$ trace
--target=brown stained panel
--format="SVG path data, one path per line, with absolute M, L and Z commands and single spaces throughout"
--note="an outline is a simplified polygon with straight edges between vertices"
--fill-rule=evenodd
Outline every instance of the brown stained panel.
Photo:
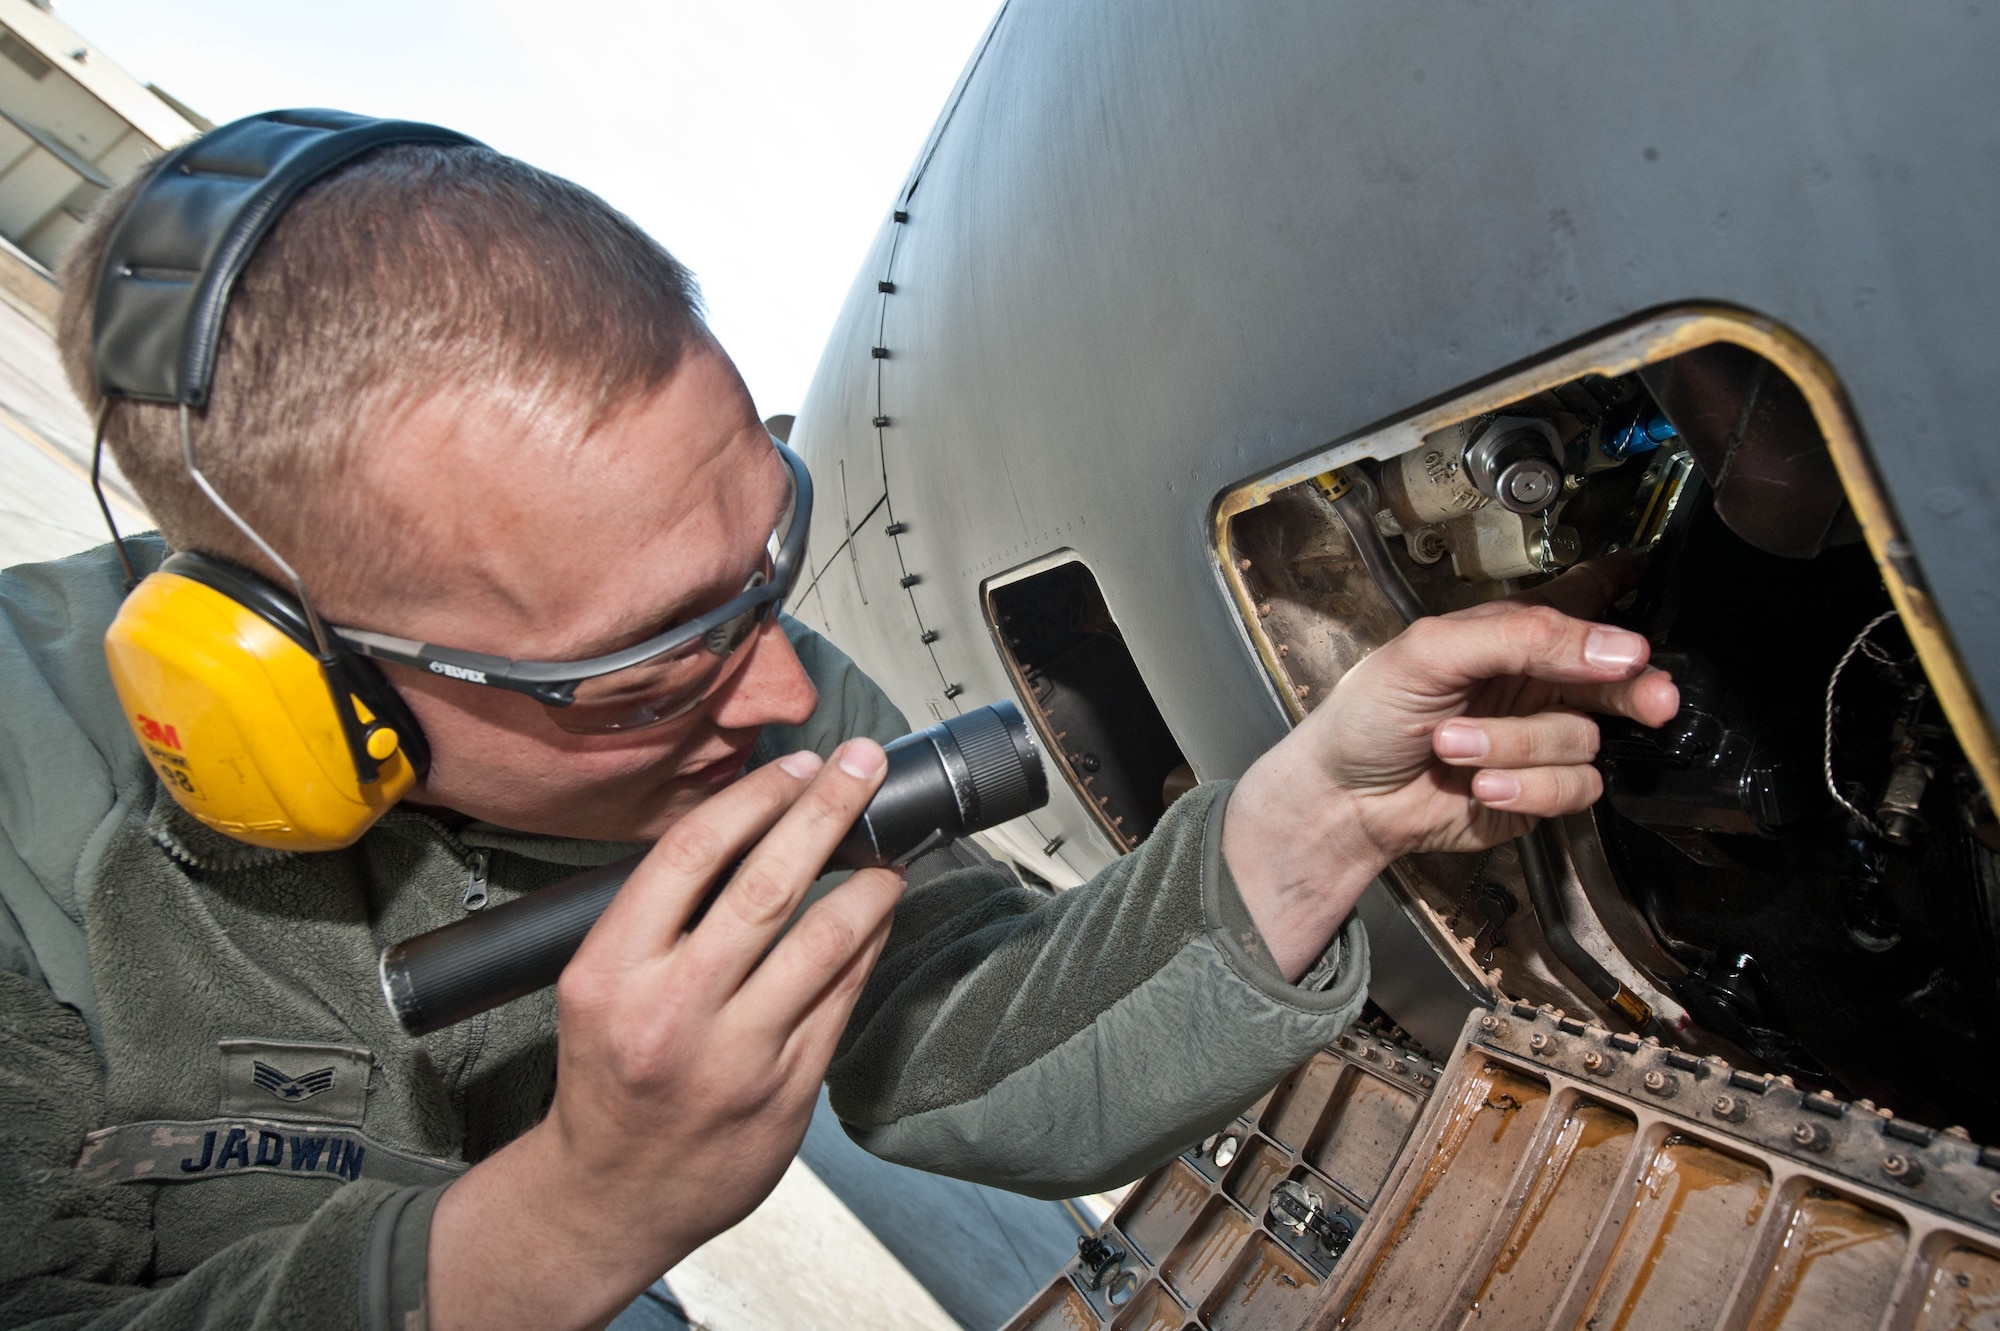
M 1112 1324 L 1112 1331 L 1180 1331 L 1190 1319 L 1187 1313 L 1159 1283 L 1150 1281 L 1146 1287 Z
M 1290 1157 L 1267 1141 L 1254 1137 L 1244 1150 L 1225 1183 L 1225 1191 L 1253 1214 L 1261 1214 L 1268 1202 L 1272 1187 L 1285 1175 L 1290 1166 Z
M 2000 1331 L 2000 1259 L 1990 1253 L 1967 1247 L 1956 1247 L 1946 1253 L 1933 1269 L 1913 1331 Z
M 1503 1331 L 1547 1325 L 1612 1198 L 1632 1148 L 1638 1128 L 1630 1116 L 1585 1100 L 1574 1105 L 1547 1150 L 1547 1156 L 1529 1187 L 1520 1212 L 1462 1325 L 1480 1331 Z
M 1299 1151 L 1310 1138 L 1336 1088 L 1345 1065 L 1342 1061 L 1321 1053 L 1304 1066 L 1293 1071 L 1277 1088 L 1262 1119 L 1263 1131 L 1293 1151 Z
M 1099 1323 L 1088 1302 L 1067 1280 L 1060 1279 L 1035 1301 L 1019 1324 L 1019 1331 L 1097 1331 Z
M 1533 1138 L 1549 1093 L 1547 1086 L 1487 1061 L 1458 1085 L 1447 1106 L 1444 1132 L 1383 1252 L 1347 1306 L 1344 1319 L 1351 1325 L 1386 1328 L 1433 1325 L 1444 1315 L 1484 1237 L 1497 1218 L 1512 1179 Z
M 1120 1208 L 1114 1223 L 1147 1262 L 1157 1265 L 1183 1234 L 1211 1192 L 1207 1181 L 1184 1161 L 1178 1160 L 1144 1180 Z
M 1229 1270 L 1244 1241 L 1254 1233 L 1254 1223 L 1222 1197 L 1216 1197 L 1181 1245 L 1161 1268 L 1161 1276 L 1187 1304 L 1198 1305 L 1211 1292 Z
M 1787 1223 L 1784 1239 L 1759 1294 L 1747 1331 L 1827 1331 L 1840 1327 L 1874 1328 L 1885 1312 L 1908 1245 L 1908 1232 L 1898 1219 L 1820 1189 L 1813 1189 L 1802 1199 Z
M 1367 1205 L 1373 1203 L 1396 1160 L 1424 1102 L 1412 1092 L 1356 1069 L 1342 1084 L 1336 1098 L 1336 1108 L 1308 1156 L 1309 1163 Z
M 1267 1238 L 1260 1238 L 1240 1262 L 1227 1286 L 1215 1296 L 1206 1309 L 1206 1324 L 1215 1331 L 1293 1331 L 1315 1305 L 1318 1281 L 1314 1274 L 1281 1246 Z
M 1613 1255 L 1593 1294 L 1583 1322 L 1595 1331 L 1697 1331 L 1713 1327 L 1749 1249 L 1770 1194 L 1770 1179 L 1763 1167 L 1684 1137 L 1669 1136 L 1647 1166 Z

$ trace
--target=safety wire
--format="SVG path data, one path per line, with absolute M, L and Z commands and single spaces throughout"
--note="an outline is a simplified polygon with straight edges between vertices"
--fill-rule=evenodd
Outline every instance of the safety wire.
M 1885 666 L 1896 668 L 1899 664 L 1882 648 L 1868 639 L 1876 628 L 1898 616 L 1893 607 L 1870 620 L 1855 636 L 1837 662 L 1828 681 L 1825 697 L 1823 774 L 1826 787 L 1832 798 L 1872 835 L 1879 838 L 1884 836 L 1881 828 L 1841 792 L 1834 774 L 1833 757 L 1836 691 L 1843 672 L 1858 652 Z

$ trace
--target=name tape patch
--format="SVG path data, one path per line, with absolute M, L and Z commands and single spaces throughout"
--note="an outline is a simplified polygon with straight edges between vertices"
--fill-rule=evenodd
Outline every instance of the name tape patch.
M 413 1153 L 380 1143 L 364 1133 L 317 1124 L 265 1119 L 221 1118 L 188 1122 L 149 1121 L 107 1128 L 88 1134 L 75 1169 L 92 1184 L 195 1182 L 227 1175 L 258 1172 L 331 1179 L 344 1183 L 369 1178 L 403 1186 L 428 1186 L 451 1181 L 468 1168 L 464 1163 Z

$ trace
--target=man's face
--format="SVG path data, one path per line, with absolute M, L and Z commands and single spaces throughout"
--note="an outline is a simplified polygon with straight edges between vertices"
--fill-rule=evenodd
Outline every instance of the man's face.
M 735 596 L 759 564 L 788 492 L 784 469 L 731 362 L 717 349 L 692 347 L 672 377 L 653 395 L 627 406 L 586 436 L 563 435 L 502 399 L 456 394 L 427 398 L 363 446 L 369 494 L 395 515 L 384 531 L 417 529 L 387 586 L 362 587 L 322 607 L 332 620 L 432 643 L 518 659 L 561 661 L 592 657 L 635 643 Z M 524 831 L 603 839 L 648 840 L 739 773 L 762 726 L 805 721 L 817 694 L 775 619 L 739 647 L 718 690 L 687 715 L 647 729 L 600 735 L 575 735 L 558 728 L 545 706 L 527 697 L 390 664 L 383 667 L 415 713 L 433 752 L 431 771 L 411 800 Z

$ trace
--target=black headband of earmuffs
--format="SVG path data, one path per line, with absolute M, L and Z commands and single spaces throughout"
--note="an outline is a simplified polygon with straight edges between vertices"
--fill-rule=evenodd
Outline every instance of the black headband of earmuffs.
M 297 109 L 262 113 L 221 126 L 171 152 L 132 200 L 112 231 L 95 291 L 93 353 L 96 384 L 101 397 L 206 407 L 227 300 L 245 265 L 288 203 L 307 186 L 363 153 L 391 144 L 481 145 L 453 130 L 416 122 L 378 119 L 329 110 Z

